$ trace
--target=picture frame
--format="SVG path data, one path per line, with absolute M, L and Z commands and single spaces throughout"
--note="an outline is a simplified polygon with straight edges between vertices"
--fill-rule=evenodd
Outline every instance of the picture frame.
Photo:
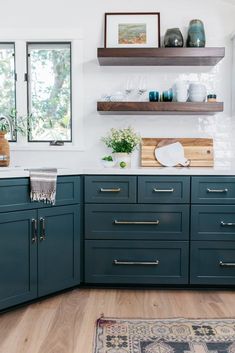
M 158 48 L 161 46 L 160 37 L 161 39 L 160 30 L 160 12 L 139 12 L 135 13 L 129 12 L 126 13 L 118 12 L 116 13 L 105 13 L 104 43 L 104 48 Z

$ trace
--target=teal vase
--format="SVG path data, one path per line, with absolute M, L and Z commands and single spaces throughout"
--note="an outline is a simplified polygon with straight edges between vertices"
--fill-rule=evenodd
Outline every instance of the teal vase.
M 197 19 L 190 21 L 189 30 L 188 29 L 187 47 L 205 47 L 206 43 L 206 39 L 204 25 L 202 21 Z

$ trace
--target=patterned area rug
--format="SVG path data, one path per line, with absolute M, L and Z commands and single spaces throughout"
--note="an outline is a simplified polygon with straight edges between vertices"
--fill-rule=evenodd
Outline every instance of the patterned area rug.
M 95 344 L 94 352 L 97 353 L 235 353 L 235 320 L 195 320 L 177 319 L 155 320 L 121 319 L 114 319 L 102 318 L 97 321 Z

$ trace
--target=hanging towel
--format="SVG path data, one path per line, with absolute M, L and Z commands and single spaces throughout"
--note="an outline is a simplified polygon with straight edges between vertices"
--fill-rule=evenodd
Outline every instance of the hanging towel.
M 39 202 L 41 201 L 55 205 L 56 196 L 57 174 L 57 169 L 31 169 L 33 170 L 29 170 L 30 174 L 30 195 L 31 201 L 35 201 Z

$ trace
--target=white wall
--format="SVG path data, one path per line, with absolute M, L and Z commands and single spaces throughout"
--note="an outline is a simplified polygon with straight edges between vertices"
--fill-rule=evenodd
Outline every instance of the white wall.
M 1 12 L 0 31 L 4 34 L 4 29 L 11 27 L 11 32 L 15 28 L 16 34 L 18 29 L 28 27 L 29 31 L 34 28 L 57 28 L 64 29 L 81 27 L 84 35 L 84 93 L 83 110 L 85 152 L 54 152 L 12 151 L 12 164 L 73 166 L 94 166 L 99 165 L 99 159 L 106 151 L 99 139 L 112 127 L 123 127 L 131 125 L 140 132 L 143 137 L 153 136 L 163 136 L 167 137 L 176 136 L 211 136 L 215 139 L 216 155 L 216 163 L 219 164 L 223 161 L 230 165 L 235 149 L 235 125 L 234 120 L 231 116 L 231 95 L 232 47 L 230 35 L 235 29 L 235 7 L 226 2 L 218 0 L 180 0 L 176 1 L 168 0 L 150 0 L 146 1 L 140 0 L 119 1 L 111 0 L 49 0 L 34 1 L 30 0 L 12 1 L 8 0 L 1 4 Z M 207 46 L 226 46 L 226 58 L 214 68 L 156 67 L 99 67 L 96 56 L 97 47 L 103 46 L 103 17 L 105 12 L 132 12 L 161 11 L 161 31 L 163 36 L 167 28 L 180 27 L 185 36 L 189 21 L 194 18 L 201 18 L 205 24 L 207 39 Z M 120 90 L 124 87 L 127 76 L 135 77 L 141 74 L 147 76 L 150 89 L 162 90 L 170 87 L 178 77 L 201 80 L 207 84 L 208 88 L 215 90 L 220 100 L 225 102 L 225 112 L 214 117 L 190 116 L 101 116 L 96 112 L 96 102 L 102 93 Z M 138 164 L 138 157 L 136 153 L 134 165 Z

